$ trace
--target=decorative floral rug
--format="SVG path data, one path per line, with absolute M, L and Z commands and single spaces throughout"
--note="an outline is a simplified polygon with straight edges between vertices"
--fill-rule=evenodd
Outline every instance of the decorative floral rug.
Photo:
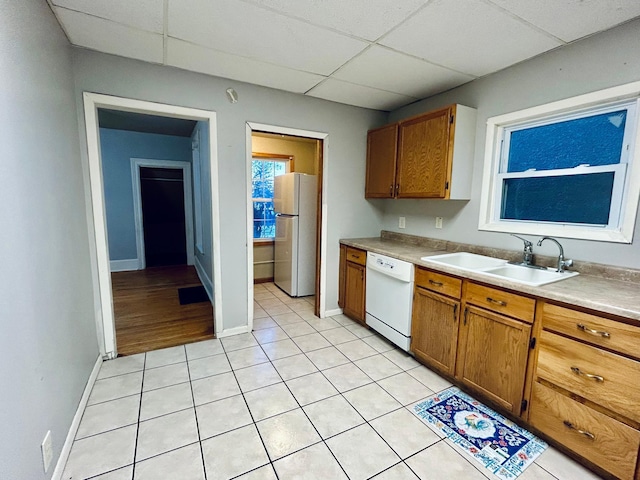
M 532 434 L 466 394 L 455 387 L 451 387 L 414 406 L 415 413 L 433 429 L 442 431 L 457 446 L 498 477 L 507 480 L 515 479 L 547 448 L 547 444 Z

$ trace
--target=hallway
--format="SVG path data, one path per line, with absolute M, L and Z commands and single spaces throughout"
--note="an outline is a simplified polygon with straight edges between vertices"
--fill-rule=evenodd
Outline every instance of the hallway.
M 213 308 L 210 301 L 180 305 L 178 294 L 178 288 L 202 285 L 193 266 L 175 266 L 150 268 L 143 270 L 111 273 L 118 354 L 125 356 L 214 338 Z

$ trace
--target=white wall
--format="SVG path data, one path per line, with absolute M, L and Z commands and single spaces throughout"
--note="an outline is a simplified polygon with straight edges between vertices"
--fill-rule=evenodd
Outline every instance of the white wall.
M 80 159 L 70 47 L 45 1 L 0 1 L 0 213 L 0 371 L 0 479 L 41 479 L 50 478 L 87 380 L 99 354 L 96 337 L 83 179 Z M 40 445 L 48 429 L 52 431 L 54 461 L 47 475 L 43 472 Z
M 388 200 L 371 202 L 384 214 L 383 228 L 390 230 L 456 241 L 516 250 L 521 249 L 521 242 L 504 234 L 477 231 L 487 118 L 609 87 L 640 80 L 640 21 L 636 20 L 612 30 L 559 49 L 445 93 L 392 112 L 389 120 L 394 121 L 452 103 L 457 103 L 478 108 L 478 117 L 472 198 L 469 202 L 450 202 L 435 200 Z M 640 268 L 640 222 L 636 222 L 633 245 L 562 239 L 567 257 L 600 263 Z M 542 254 L 557 255 L 557 248 L 550 244 L 536 249 Z M 444 217 L 444 226 L 441 231 L 434 228 L 436 215 Z M 398 216 L 406 216 L 406 230 L 398 230 Z
M 338 259 L 339 255 L 338 240 L 342 237 L 379 235 L 381 213 L 363 199 L 367 130 L 382 123 L 386 117 L 383 113 L 334 103 L 275 90 L 79 49 L 74 49 L 73 58 L 77 102 L 81 100 L 82 90 L 209 110 L 217 111 L 220 200 L 222 303 L 225 329 L 247 324 L 247 289 L 246 146 L 246 121 L 329 133 L 329 151 L 326 170 L 328 186 L 328 254 L 326 259 L 328 280 L 326 305 L 329 310 L 337 307 Z M 238 92 L 239 100 L 237 104 L 229 104 L 224 91 L 230 86 Z M 86 160 L 86 145 L 81 151 Z

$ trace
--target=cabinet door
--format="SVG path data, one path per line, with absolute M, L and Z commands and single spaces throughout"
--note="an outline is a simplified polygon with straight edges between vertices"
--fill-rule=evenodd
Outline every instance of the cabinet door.
M 452 108 L 447 108 L 399 123 L 399 141 L 397 175 L 396 181 L 399 185 L 397 192 L 397 198 L 445 198 L 447 185 L 450 175 L 451 166 L 450 157 L 450 145 L 451 139 L 450 132 Z
M 339 269 L 339 282 L 338 301 L 338 305 L 340 308 L 344 308 L 345 287 L 346 265 L 346 256 L 347 246 L 340 244 Z
M 392 124 L 368 132 L 367 141 L 367 161 L 365 194 L 365 198 L 390 198 L 394 196 L 396 166 L 397 144 L 398 135 L 397 124 Z
M 411 349 L 415 356 L 427 364 L 444 373 L 453 376 L 454 370 L 458 337 L 458 315 L 460 302 L 416 287 L 413 300 L 412 327 Z
M 344 314 L 362 323 L 365 323 L 365 267 L 355 263 L 347 261 L 345 269 L 345 287 L 344 306 L 343 308 Z
M 531 328 L 528 324 L 467 305 L 463 314 L 463 324 L 461 328 L 457 373 L 457 377 L 461 382 L 477 391 L 515 415 L 520 415 L 528 356 Z

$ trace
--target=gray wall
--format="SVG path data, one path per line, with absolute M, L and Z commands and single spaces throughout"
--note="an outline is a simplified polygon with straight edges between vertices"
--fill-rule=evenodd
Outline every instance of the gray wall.
M 0 0 L 0 178 L 2 182 L 0 189 L 0 349 L 3 355 L 0 364 L 0 478 L 20 480 L 50 478 L 91 370 L 99 354 L 97 345 L 82 168 L 80 160 L 70 47 L 45 1 Z M 40 445 L 48 429 L 52 431 L 54 460 L 47 476 L 43 472 Z
M 504 234 L 477 231 L 478 222 L 487 118 L 493 116 L 514 111 L 606 88 L 640 80 L 640 21 L 636 20 L 612 30 L 559 49 L 445 93 L 392 112 L 389 120 L 394 121 L 452 103 L 458 103 L 478 109 L 478 116 L 472 197 L 469 202 L 450 202 L 434 200 L 404 200 L 371 202 L 384 214 L 383 227 L 390 230 L 456 241 L 516 250 L 521 248 L 521 242 Z M 640 268 L 640 222 L 636 222 L 633 245 L 563 239 L 566 255 L 570 258 L 608 264 Z M 554 245 L 537 248 L 541 254 L 558 255 Z M 444 227 L 440 231 L 434 228 L 436 215 L 444 217 Z M 406 216 L 406 230 L 398 230 L 398 216 Z
M 137 259 L 137 254 L 131 164 L 130 158 L 137 158 L 191 162 L 191 139 L 186 137 L 101 128 L 100 133 L 100 144 L 103 178 L 110 260 L 120 260 Z
M 246 206 L 247 199 L 246 160 L 246 121 L 257 122 L 329 133 L 329 152 L 325 171 L 328 183 L 328 254 L 326 260 L 328 280 L 326 305 L 328 309 L 337 308 L 338 260 L 339 255 L 338 240 L 342 237 L 379 235 L 381 213 L 363 199 L 367 130 L 382 123 L 387 115 L 382 113 L 241 83 L 74 48 L 73 59 L 77 102 L 81 101 L 82 91 L 88 91 L 215 111 L 217 115 L 221 240 L 222 304 L 225 329 L 247 324 L 247 229 Z M 239 102 L 235 104 L 228 103 L 225 92 L 230 86 L 238 92 Z M 86 146 L 81 149 L 86 162 Z

